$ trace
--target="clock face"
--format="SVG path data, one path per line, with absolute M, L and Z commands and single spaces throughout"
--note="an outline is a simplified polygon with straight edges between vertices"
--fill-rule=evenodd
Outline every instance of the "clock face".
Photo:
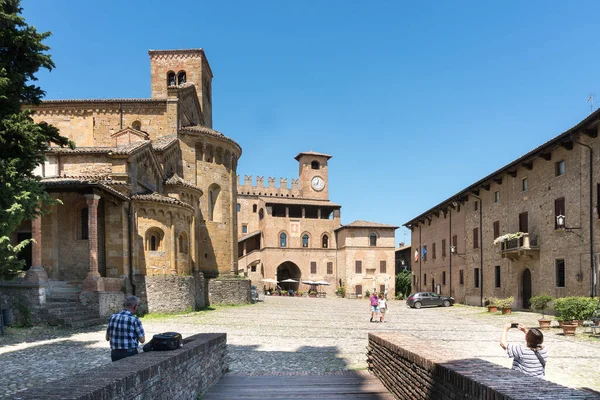
M 312 178 L 311 183 L 312 188 L 317 191 L 321 191 L 324 188 L 325 184 L 324 180 L 320 177 L 316 176 Z

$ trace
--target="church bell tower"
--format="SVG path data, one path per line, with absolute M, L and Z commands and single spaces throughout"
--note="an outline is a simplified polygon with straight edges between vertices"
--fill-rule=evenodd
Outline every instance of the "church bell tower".
M 315 152 L 303 152 L 298 154 L 295 158 L 299 163 L 299 174 L 300 192 L 302 198 L 320 200 L 329 200 L 328 187 L 328 160 L 333 156 Z

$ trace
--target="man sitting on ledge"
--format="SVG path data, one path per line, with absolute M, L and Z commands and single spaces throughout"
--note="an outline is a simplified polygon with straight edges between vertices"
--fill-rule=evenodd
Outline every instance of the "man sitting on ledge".
M 140 320 L 134 315 L 139 306 L 140 300 L 137 296 L 127 296 L 125 303 L 125 309 L 118 313 L 111 315 L 106 333 L 106 340 L 110 341 L 111 353 L 111 358 L 112 362 L 138 354 L 138 343 L 145 343 L 145 333 Z

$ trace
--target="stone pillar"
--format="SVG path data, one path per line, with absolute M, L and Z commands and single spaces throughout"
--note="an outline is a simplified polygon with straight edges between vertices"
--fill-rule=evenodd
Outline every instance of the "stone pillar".
M 321 219 L 321 208 L 318 208 L 317 211 L 317 218 L 320 219 Z
M 244 257 L 247 253 L 247 248 L 246 241 L 244 241 L 243 244 L 243 255 Z
M 170 237 L 171 235 L 171 242 L 170 267 L 170 273 L 173 274 L 177 274 L 177 243 L 175 231 L 175 217 L 172 216 L 171 219 L 171 229 L 170 227 L 171 232 Z
M 98 205 L 101 197 L 96 194 L 87 194 L 85 195 L 88 207 L 88 227 L 89 269 L 88 275 L 83 282 L 83 291 L 104 291 L 103 282 L 98 271 Z
M 88 274 L 89 277 L 100 277 L 98 270 L 98 206 L 101 196 L 94 194 L 88 194 L 85 195 L 88 207 L 88 227 L 89 233 L 88 237 L 89 257 L 89 266 L 90 270 Z
M 42 264 L 42 217 L 40 216 L 31 221 L 32 233 L 32 265 L 25 275 L 25 282 L 37 284 L 44 287 L 48 285 L 48 276 Z M 44 293 L 44 303 L 45 301 L 45 291 Z
M 302 212 L 302 218 L 305 218 L 305 211 L 306 211 L 305 207 L 303 207 L 301 208 Z
M 286 218 L 289 218 L 289 207 L 285 207 L 285 214 Z
M 196 217 L 194 214 L 192 217 L 190 231 L 190 246 L 189 250 L 190 256 L 190 262 L 189 260 L 190 270 L 195 271 L 198 262 L 197 259 L 196 235 Z

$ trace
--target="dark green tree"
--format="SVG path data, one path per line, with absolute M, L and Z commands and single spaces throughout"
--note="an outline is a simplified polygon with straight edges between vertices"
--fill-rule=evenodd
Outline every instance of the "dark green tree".
M 36 83 L 35 75 L 41 67 L 52 71 L 55 65 L 47 52 L 50 48 L 42 43 L 51 34 L 48 32 L 40 33 L 23 18 L 19 0 L 0 0 L 0 280 L 11 279 L 22 269 L 22 262 L 17 259 L 17 253 L 29 244 L 29 239 L 13 246 L 9 235 L 26 219 L 32 219 L 41 214 L 45 205 L 52 204 L 52 199 L 44 190 L 39 180 L 33 173 L 34 168 L 44 161 L 44 152 L 51 143 L 63 146 L 73 144 L 59 134 L 58 129 L 45 123 L 35 124 L 32 118 L 32 111 L 27 109 L 27 104 L 38 105 L 45 93 Z
M 411 291 L 411 272 L 407 270 L 400 271 L 395 277 L 396 285 L 396 296 L 402 298 L 408 297 Z

